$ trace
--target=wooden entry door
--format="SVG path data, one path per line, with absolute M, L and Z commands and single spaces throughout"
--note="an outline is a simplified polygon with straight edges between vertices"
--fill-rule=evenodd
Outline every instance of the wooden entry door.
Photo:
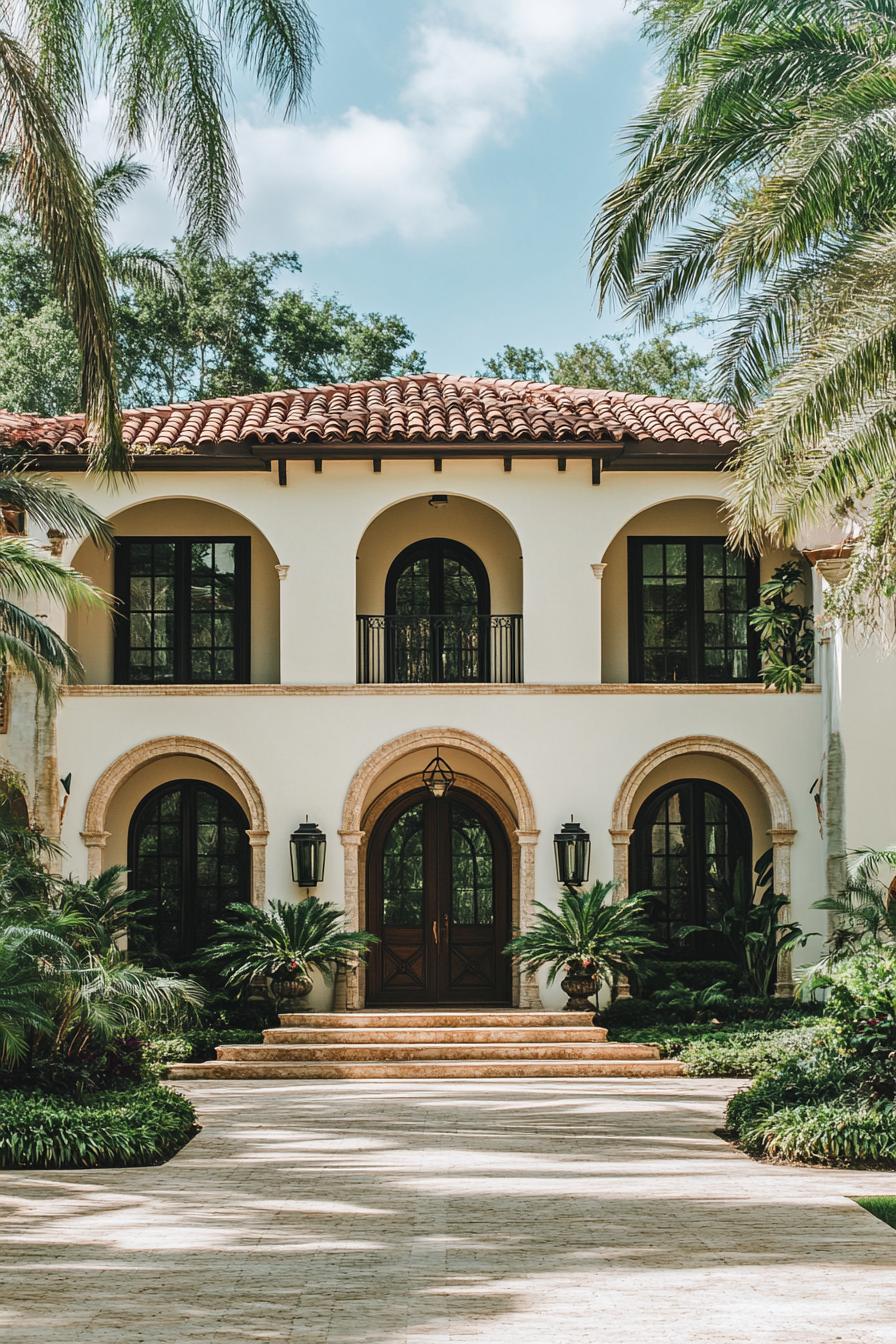
M 507 837 L 496 815 L 480 798 L 456 788 L 439 800 L 422 788 L 395 801 L 378 821 L 367 851 L 367 928 L 381 940 L 372 950 L 368 965 L 368 1005 L 401 1006 L 510 1004 L 510 960 L 501 953 L 510 936 L 510 858 Z

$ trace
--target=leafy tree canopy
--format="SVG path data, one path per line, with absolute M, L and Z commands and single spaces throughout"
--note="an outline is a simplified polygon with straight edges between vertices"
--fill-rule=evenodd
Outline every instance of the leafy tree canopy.
M 407 324 L 396 315 L 360 314 L 334 297 L 320 297 L 279 283 L 302 270 L 298 256 L 293 252 L 214 256 L 177 239 L 169 252 L 156 256 L 141 250 L 119 253 L 119 281 L 115 303 L 116 340 L 122 404 L 133 406 L 247 393 L 280 387 L 355 380 L 423 371 L 424 359 Z M 48 263 L 30 231 L 14 217 L 0 217 L 0 406 L 54 415 L 80 409 L 77 347 L 72 327 L 54 293 Z
M 576 344 L 567 352 L 559 352 L 550 360 L 541 348 L 505 346 L 494 356 L 483 361 L 480 376 L 554 382 L 567 386 L 605 389 L 698 400 L 708 397 L 707 380 L 709 357 L 700 353 L 678 338 L 679 327 L 669 325 L 659 334 L 636 344 L 629 337 L 615 335 Z

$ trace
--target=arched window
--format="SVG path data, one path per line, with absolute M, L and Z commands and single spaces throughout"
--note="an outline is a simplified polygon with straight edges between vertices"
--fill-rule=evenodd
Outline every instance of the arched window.
M 737 862 L 742 862 L 746 878 L 751 870 L 752 837 L 749 822 L 743 806 L 731 792 L 717 784 L 694 779 L 675 782 L 657 790 L 644 803 L 637 814 L 631 845 L 631 891 L 650 890 L 656 893 L 656 929 L 659 939 L 671 945 L 680 926 L 714 921 L 729 901 Z M 697 943 L 688 945 L 695 951 Z
M 230 902 L 248 900 L 250 863 L 247 831 L 249 823 L 241 807 L 231 796 L 213 784 L 191 780 L 177 780 L 158 787 L 144 798 L 133 815 L 129 836 L 130 886 L 150 896 L 150 915 L 146 929 L 131 938 L 133 950 L 178 960 L 189 956 L 211 936 L 215 920 L 221 917 Z
M 405 548 L 392 563 L 386 579 L 385 606 L 387 629 L 387 680 L 398 682 L 441 682 L 488 680 L 490 593 L 486 567 L 470 548 L 447 538 L 429 538 Z

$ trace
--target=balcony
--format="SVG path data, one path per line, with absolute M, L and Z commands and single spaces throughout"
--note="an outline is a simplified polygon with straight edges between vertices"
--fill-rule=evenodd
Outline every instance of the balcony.
M 437 615 L 358 615 L 357 620 L 357 680 L 359 684 L 519 683 L 523 680 L 522 615 Z

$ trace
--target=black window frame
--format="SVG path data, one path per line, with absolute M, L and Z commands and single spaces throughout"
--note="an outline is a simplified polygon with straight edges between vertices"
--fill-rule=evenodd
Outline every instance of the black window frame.
M 251 680 L 251 538 L 244 536 L 221 536 L 216 534 L 180 536 L 156 535 L 118 537 L 114 545 L 114 586 L 116 603 L 113 662 L 115 685 L 207 685 L 248 684 Z M 132 678 L 130 664 L 130 631 L 131 547 L 143 544 L 173 544 L 175 548 L 174 673 L 172 680 Z M 192 672 L 190 581 L 190 550 L 193 544 L 234 544 L 234 675 L 228 680 L 193 677 Z
M 444 591 L 444 560 L 455 559 L 468 570 L 476 587 L 478 616 L 489 617 L 491 609 L 490 584 L 486 568 L 480 557 L 468 546 L 449 538 L 430 537 L 410 544 L 403 549 L 391 563 L 385 583 L 385 614 L 394 616 L 397 611 L 397 584 L 408 567 L 418 559 L 426 559 L 429 567 L 429 611 L 418 615 L 441 616 L 445 614 Z
M 140 891 L 140 860 L 138 845 L 148 810 L 164 796 L 176 790 L 182 795 L 180 847 L 180 865 L 181 879 L 179 921 L 180 947 L 171 959 L 176 962 L 190 958 L 203 942 L 195 900 L 191 901 L 197 886 L 196 860 L 197 816 L 197 798 L 202 791 L 216 798 L 219 807 L 231 814 L 242 835 L 236 861 L 239 870 L 237 901 L 249 903 L 251 883 L 251 850 L 248 838 L 249 822 L 244 809 L 237 799 L 213 782 L 188 778 L 177 778 L 156 786 L 138 802 L 129 821 L 127 850 L 129 878 L 135 889 Z M 158 907 L 150 903 L 146 945 L 137 949 L 149 959 L 168 956 L 159 952 L 157 931 Z M 224 918 L 229 899 L 220 903 L 216 918 Z M 158 897 L 159 884 L 152 890 L 142 889 L 147 898 Z M 207 941 L 211 929 L 204 935 Z
M 713 794 L 731 809 L 740 836 L 735 836 L 736 845 L 729 843 L 727 857 L 731 860 L 728 881 L 733 880 L 737 858 L 743 859 L 748 881 L 752 870 L 753 835 L 749 817 L 742 802 L 731 790 L 710 780 L 692 777 L 675 780 L 658 788 L 646 798 L 639 808 L 634 823 L 630 844 L 630 887 L 633 892 L 651 889 L 653 846 L 652 832 L 659 810 L 666 799 L 678 792 L 688 792 L 690 817 L 687 840 L 688 897 L 689 909 L 684 924 L 706 924 L 707 913 L 706 850 L 699 851 L 698 836 L 706 836 L 705 801 L 707 792 Z M 668 944 L 684 957 L 724 955 L 724 946 L 715 946 L 702 935 L 680 944 L 673 941 Z M 662 941 L 666 936 L 666 929 L 661 929 L 659 918 L 656 922 L 656 934 Z M 668 911 L 661 922 L 669 927 Z
M 757 632 L 747 623 L 747 673 L 744 677 L 722 676 L 707 670 L 705 658 L 704 563 L 704 547 L 722 544 L 727 550 L 726 537 L 715 535 L 691 536 L 652 535 L 628 537 L 628 603 L 629 679 L 632 684 L 675 684 L 677 679 L 648 679 L 645 674 L 643 631 L 645 610 L 644 605 L 643 554 L 647 545 L 683 545 L 686 553 L 685 574 L 687 637 L 687 676 L 676 684 L 749 684 L 760 680 L 761 661 Z M 746 554 L 747 611 L 759 604 L 759 566 L 757 558 Z

